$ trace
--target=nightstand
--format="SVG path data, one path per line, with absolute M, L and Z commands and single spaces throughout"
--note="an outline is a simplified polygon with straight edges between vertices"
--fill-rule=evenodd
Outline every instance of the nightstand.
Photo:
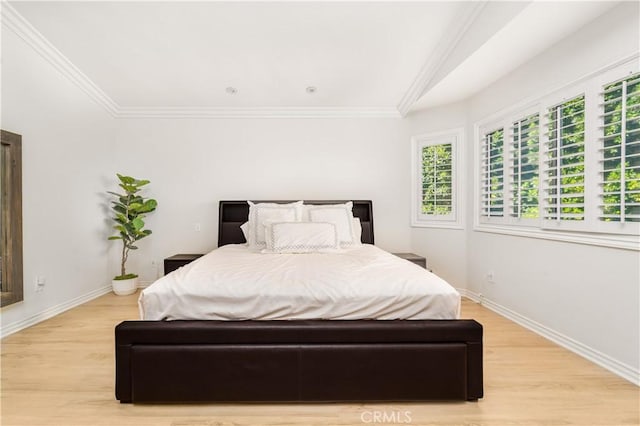
M 426 258 L 415 254 L 413 253 L 393 253 L 394 255 L 406 260 L 407 260 L 421 267 L 426 269 L 427 267 L 426 262 Z
M 177 254 L 170 257 L 164 259 L 164 273 L 165 275 L 203 256 L 203 254 Z

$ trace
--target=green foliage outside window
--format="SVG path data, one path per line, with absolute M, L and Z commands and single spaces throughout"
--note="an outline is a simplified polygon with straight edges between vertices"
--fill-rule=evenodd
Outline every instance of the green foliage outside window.
M 549 114 L 549 123 L 548 192 L 548 203 L 546 218 L 556 220 L 584 220 L 585 168 L 585 99 L 584 95 L 566 102 L 550 109 Z
M 511 216 L 521 218 L 535 218 L 539 217 L 539 173 L 538 169 L 539 153 L 539 115 L 535 114 L 513 124 L 513 148 L 514 152 L 512 166 L 512 174 L 513 178 L 512 195 L 513 202 Z
M 421 213 L 428 215 L 446 215 L 452 213 L 452 175 L 453 171 L 452 152 L 452 144 L 429 145 L 422 148 L 422 200 Z
M 504 187 L 504 129 L 499 129 L 490 133 L 485 136 L 486 141 L 485 148 L 485 167 L 483 179 L 484 204 L 483 213 L 486 216 L 503 216 L 503 211 L 504 197 L 503 193 Z
M 602 171 L 603 183 L 603 202 L 601 220 L 606 221 L 627 221 L 640 222 L 640 74 L 635 74 L 627 79 L 605 86 L 604 91 L 604 124 L 603 167 Z

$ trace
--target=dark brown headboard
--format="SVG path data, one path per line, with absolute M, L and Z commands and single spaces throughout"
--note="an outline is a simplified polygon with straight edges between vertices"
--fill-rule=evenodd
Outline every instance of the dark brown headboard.
M 242 200 L 236 201 L 220 201 L 219 212 L 218 247 L 229 244 L 241 244 L 246 242 L 241 230 L 240 226 L 248 220 L 249 211 L 249 207 L 246 201 Z M 320 201 L 304 201 L 305 204 L 313 204 L 318 205 L 343 203 L 349 201 L 353 201 L 353 214 L 360 219 L 362 227 L 362 235 L 361 242 L 369 244 L 374 244 L 372 204 L 372 200 L 322 200 Z M 297 200 L 291 201 L 253 201 L 256 203 L 264 202 L 287 203 L 292 202 Z

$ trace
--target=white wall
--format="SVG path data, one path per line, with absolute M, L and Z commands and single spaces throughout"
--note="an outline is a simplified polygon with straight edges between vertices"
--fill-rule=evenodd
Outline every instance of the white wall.
M 505 313 L 514 313 L 549 335 L 560 336 L 564 343 L 572 345 L 584 354 L 633 380 L 640 369 L 640 292 L 640 257 L 637 251 L 632 251 L 478 232 L 473 230 L 474 175 L 472 150 L 475 144 L 471 130 L 474 123 L 525 99 L 535 97 L 567 84 L 638 51 L 638 3 L 623 3 L 464 103 L 466 107 L 454 106 L 443 107 L 424 112 L 412 119 L 412 134 L 421 129 L 428 132 L 441 130 L 467 117 L 466 234 L 463 239 L 454 231 L 444 230 L 412 229 L 412 248 L 436 260 L 454 280 L 458 280 L 461 273 L 449 269 L 466 263 L 466 284 L 471 294 L 482 294 L 489 304 Z M 485 277 L 490 270 L 494 272 L 495 284 L 489 284 Z M 466 262 L 463 254 L 466 244 Z
M 147 219 L 154 234 L 140 242 L 140 250 L 132 254 L 131 269 L 140 273 L 143 281 L 153 280 L 161 271 L 161 259 L 175 253 L 206 252 L 217 246 L 218 201 L 228 199 L 373 199 L 376 244 L 391 251 L 405 251 L 410 248 L 408 203 L 410 182 L 408 172 L 409 152 L 404 149 L 407 137 L 402 119 L 230 119 L 226 120 L 194 119 L 118 119 L 117 151 L 119 172 L 152 180 L 147 193 L 157 199 L 160 207 Z M 195 232 L 195 224 L 201 224 L 201 232 Z
M 456 288 L 467 288 L 467 263 L 466 255 L 467 235 L 464 229 L 445 229 L 425 227 L 413 227 L 410 232 L 412 252 L 424 256 L 427 260 L 428 268 L 445 279 Z M 469 142 L 472 135 L 469 130 L 467 115 L 467 105 L 464 101 L 443 107 L 424 111 L 409 115 L 406 120 L 407 131 L 413 136 L 461 128 L 465 129 L 464 140 L 459 145 L 461 161 L 460 167 L 464 169 L 462 176 L 466 177 L 467 163 L 471 154 Z M 471 216 L 467 214 L 466 201 L 467 185 L 462 185 L 463 193 L 458 195 L 462 202 L 461 206 L 462 220 L 463 225 L 467 227 L 467 218 Z M 404 151 L 410 152 L 411 146 L 410 139 L 407 138 L 403 146 Z M 412 166 L 409 162 L 407 168 L 409 173 Z
M 373 200 L 377 244 L 390 251 L 412 250 L 427 257 L 431 267 L 457 287 L 484 294 L 487 299 L 573 341 L 617 365 L 639 371 L 639 260 L 636 252 L 476 232 L 472 228 L 473 178 L 472 123 L 526 98 L 567 83 L 638 50 L 637 3 L 625 3 L 466 102 L 421 112 L 404 119 L 240 119 L 218 120 L 196 119 L 112 119 L 104 110 L 8 30 L 2 29 L 2 128 L 23 134 L 24 192 L 25 302 L 1 309 L 3 330 L 63 307 L 103 289 L 117 272 L 117 243 L 109 244 L 104 240 L 109 233 L 104 190 L 116 188 L 115 171 L 151 179 L 148 193 L 159 200 L 159 208 L 147 220 L 154 234 L 140 244 L 141 250 L 133 254 L 129 269 L 140 273 L 147 282 L 161 273 L 161 259 L 176 252 L 204 252 L 215 247 L 217 236 L 217 202 L 222 199 L 364 198 Z M 465 231 L 410 227 L 410 136 L 465 126 Z M 44 292 L 34 293 L 34 276 L 43 275 L 48 279 Z M 496 283 L 490 285 L 482 279 L 489 269 L 494 271 Z
M 23 228 L 24 262 L 24 301 L 1 309 L 3 333 L 58 311 L 74 300 L 93 294 L 111 283 L 107 269 L 107 245 L 103 193 L 106 187 L 106 177 L 111 172 L 114 158 L 109 145 L 113 137 L 113 119 L 100 107 L 12 32 L 3 25 L 2 32 L 2 128 L 22 135 L 23 153 Z M 37 274 L 46 277 L 45 291 L 35 293 L 34 283 Z
M 469 288 L 495 302 L 574 340 L 603 355 L 620 368 L 631 367 L 637 373 L 640 369 L 640 257 L 637 251 L 633 251 L 497 235 L 470 231 L 468 242 L 468 266 Z M 638 3 L 625 3 L 590 24 L 479 94 L 470 101 L 470 119 L 474 123 L 522 99 L 536 96 L 566 84 L 639 51 Z M 483 278 L 490 268 L 495 272 L 495 284 L 486 284 Z M 474 185 L 471 175 L 467 184 Z

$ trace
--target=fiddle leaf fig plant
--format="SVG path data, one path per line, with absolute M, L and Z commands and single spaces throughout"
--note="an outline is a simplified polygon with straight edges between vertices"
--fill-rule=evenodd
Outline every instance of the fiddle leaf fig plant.
M 119 186 L 123 192 L 119 193 L 107 191 L 116 198 L 111 203 L 111 208 L 115 214 L 113 218 L 116 224 L 113 228 L 117 231 L 117 234 L 108 238 L 110 240 L 122 240 L 121 265 L 120 275 L 116 276 L 114 280 L 125 280 L 137 277 L 137 274 L 127 274 L 125 269 L 130 250 L 135 250 L 139 248 L 134 244 L 152 233 L 150 229 L 144 229 L 145 225 L 144 219 L 145 215 L 155 210 L 157 206 L 157 200 L 149 198 L 147 199 L 138 194 L 151 181 L 138 179 L 128 176 L 117 174 L 119 181 Z

